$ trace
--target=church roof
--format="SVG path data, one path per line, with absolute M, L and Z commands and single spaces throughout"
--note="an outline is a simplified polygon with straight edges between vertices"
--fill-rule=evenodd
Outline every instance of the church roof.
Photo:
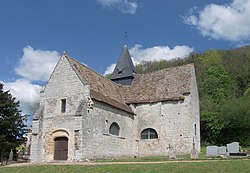
M 116 79 L 128 77 L 133 76 L 133 75 L 135 72 L 135 68 L 133 63 L 131 57 L 130 53 L 129 53 L 127 45 L 126 44 L 123 48 L 122 52 L 117 63 L 115 68 L 110 78 L 111 80 Z
M 156 102 L 165 101 L 184 100 L 184 95 L 191 92 L 191 80 L 192 70 L 194 70 L 194 65 L 192 64 L 185 65 L 171 68 L 169 68 L 145 74 L 139 74 L 135 75 L 132 84 L 129 86 L 123 86 L 123 87 L 127 94 L 124 95 L 127 103 L 152 103 Z
M 102 76 L 91 69 L 80 63 L 67 55 L 64 55 L 69 61 L 72 67 L 77 74 L 82 83 L 90 86 L 90 94 L 91 98 L 105 103 L 130 113 L 134 113 L 133 112 L 130 107 L 126 104 L 124 100 L 121 96 L 119 90 L 120 92 L 120 86 L 108 79 Z
M 90 94 L 91 98 L 101 102 L 103 102 L 112 106 L 130 113 L 134 113 L 128 105 L 132 103 L 151 103 L 163 101 L 184 100 L 184 95 L 191 92 L 191 78 L 194 73 L 194 65 L 190 64 L 177 67 L 174 67 L 150 73 L 144 74 L 135 74 L 131 85 L 120 85 L 106 78 L 87 67 L 83 65 L 67 55 L 64 55 L 69 61 L 72 67 L 76 72 L 83 84 L 86 84 L 90 86 Z

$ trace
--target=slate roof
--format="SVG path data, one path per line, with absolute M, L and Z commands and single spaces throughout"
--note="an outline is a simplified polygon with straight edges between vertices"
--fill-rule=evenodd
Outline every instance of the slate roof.
M 112 106 L 130 113 L 135 114 L 129 106 L 129 104 L 134 103 L 152 103 L 162 101 L 184 100 L 184 95 L 191 92 L 191 78 L 194 73 L 194 65 L 190 64 L 177 67 L 170 68 L 146 74 L 138 74 L 134 75 L 134 79 L 131 85 L 125 85 L 127 86 L 120 85 L 104 77 L 87 67 L 83 65 L 67 55 L 64 55 L 69 61 L 72 67 L 76 72 L 83 84 L 88 84 L 90 87 L 90 94 L 91 98 L 101 102 L 103 102 Z
M 133 75 L 135 72 L 135 68 L 133 63 L 131 57 L 130 53 L 129 53 L 127 45 L 126 44 L 123 48 L 122 52 L 117 63 L 115 68 L 110 78 L 111 80 L 116 79 L 128 77 L 133 76 Z

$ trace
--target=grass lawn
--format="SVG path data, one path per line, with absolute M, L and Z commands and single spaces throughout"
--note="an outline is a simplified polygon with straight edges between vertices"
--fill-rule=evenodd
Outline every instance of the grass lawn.
M 90 166 L 82 165 L 43 165 L 37 166 L 31 165 L 33 166 L 9 167 L 0 167 L 0 173 L 128 173 L 126 172 L 133 173 L 166 173 L 164 172 L 171 173 L 250 173 L 250 159 L 244 160 L 215 160 L 207 162 L 206 161 L 198 162 L 175 162 L 148 164 L 129 164 L 125 165 L 121 164 L 103 165 L 94 165 Z
M 170 161 L 172 160 L 167 157 L 169 156 L 143 156 L 145 157 L 129 158 L 113 159 L 100 160 L 96 160 L 96 162 L 156 162 L 161 161 L 159 162 L 164 161 Z M 177 159 L 180 160 L 191 160 L 190 157 L 190 155 L 180 155 L 182 156 L 177 156 Z
M 96 162 L 146 162 L 163 161 L 170 161 L 169 157 L 167 156 L 143 156 L 145 157 L 129 158 L 114 159 L 110 159 L 96 160 Z M 219 157 L 215 157 L 207 158 L 206 155 L 206 148 L 204 147 L 202 147 L 200 153 L 200 155 L 199 160 L 216 159 L 222 160 L 223 159 Z M 177 160 L 193 160 L 190 158 L 190 154 L 186 155 L 177 155 Z

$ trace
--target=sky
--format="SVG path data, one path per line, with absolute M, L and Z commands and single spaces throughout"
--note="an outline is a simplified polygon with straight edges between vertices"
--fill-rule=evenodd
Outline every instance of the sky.
M 46 83 L 60 57 L 64 51 L 69 55 L 102 75 L 112 72 L 124 45 L 128 45 L 130 53 L 135 64 L 141 63 L 143 61 L 151 61 L 164 59 L 169 60 L 177 57 L 182 58 L 188 56 L 192 52 L 200 52 L 211 49 L 230 49 L 249 44 L 250 36 L 250 0 L 152 0 L 44 0 L 40 1 L 36 0 L 0 0 L 0 82 L 4 83 L 4 89 L 9 90 L 13 96 L 20 100 L 22 112 L 33 116 L 39 97 L 39 92 Z

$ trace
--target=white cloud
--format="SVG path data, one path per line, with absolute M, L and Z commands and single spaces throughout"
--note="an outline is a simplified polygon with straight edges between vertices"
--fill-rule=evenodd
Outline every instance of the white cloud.
M 15 68 L 16 73 L 26 79 L 33 81 L 47 81 L 59 59 L 60 54 L 56 51 L 51 51 L 35 50 L 30 46 L 26 46 L 23 50 L 23 55 L 19 62 L 19 66 Z
M 15 69 L 16 74 L 20 75 L 23 78 L 17 79 L 13 82 L 4 82 L 4 90 L 9 90 L 13 97 L 20 101 L 20 108 L 24 114 L 34 115 L 38 105 L 39 101 L 39 93 L 42 87 L 38 85 L 32 84 L 32 81 L 47 81 L 59 59 L 60 54 L 56 51 L 35 50 L 30 46 L 26 46 L 23 50 L 23 55 L 20 59 L 19 64 Z
M 175 47 L 171 49 L 170 47 L 166 46 L 156 46 L 148 48 L 143 48 L 142 45 L 137 44 L 133 46 L 135 47 L 130 48 L 129 51 L 132 57 L 133 62 L 135 65 L 140 63 L 144 61 L 153 61 L 166 60 L 170 60 L 176 58 L 182 58 L 187 57 L 190 53 L 194 51 L 194 49 L 190 47 L 184 45 L 180 46 L 175 46 Z M 110 64 L 112 65 L 108 66 L 104 74 L 105 75 L 109 73 L 112 73 L 114 69 L 116 64 Z
M 170 60 L 176 58 L 183 58 L 187 56 L 192 52 L 194 51 L 194 49 L 184 45 L 182 46 L 175 46 L 175 47 L 171 49 L 170 47 L 166 46 L 156 46 L 148 48 L 142 48 L 142 45 L 136 44 L 135 46 L 129 49 L 131 55 L 135 64 L 140 63 L 143 61 L 151 61 L 166 60 Z
M 111 10 L 116 9 L 122 12 L 123 13 L 135 14 L 135 13 L 137 9 L 138 5 L 135 1 L 131 2 L 127 0 L 95 0 L 104 8 L 111 9 L 113 9 Z
M 117 63 L 114 63 L 112 64 L 106 68 L 106 71 L 105 69 L 104 75 L 106 75 L 112 73 L 114 71 L 116 64 Z
M 4 83 L 4 91 L 9 90 L 13 97 L 20 101 L 20 109 L 21 109 L 23 113 L 32 115 L 34 114 L 37 107 L 36 107 L 39 102 L 39 93 L 41 89 L 41 86 L 32 84 L 28 80 L 24 79 L 17 79 L 16 81 L 12 82 L 6 82 L 8 83 L 3 82 L 1 83 Z
M 250 0 L 233 0 L 233 2 L 228 4 L 219 5 L 215 4 L 210 4 L 206 6 L 203 10 L 199 11 L 197 15 L 192 11 L 184 18 L 184 23 L 194 26 L 203 36 L 219 40 L 240 41 L 246 41 L 250 39 Z

